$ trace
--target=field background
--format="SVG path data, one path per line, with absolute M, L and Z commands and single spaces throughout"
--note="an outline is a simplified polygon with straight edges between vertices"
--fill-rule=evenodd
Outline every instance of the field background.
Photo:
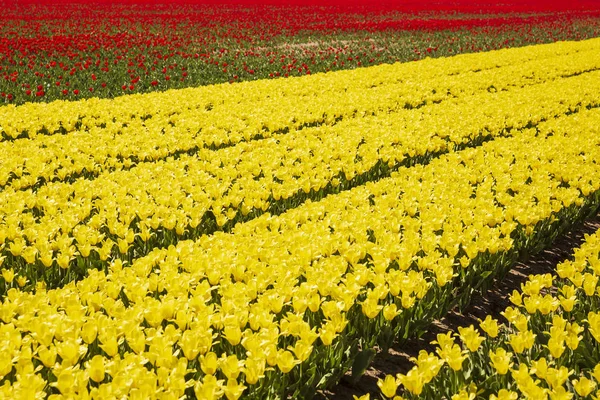
M 177 1 L 164 4 L 146 1 L 19 1 L 0 2 L 0 397 L 13 398 L 245 398 L 391 399 L 514 400 L 518 397 L 562 399 L 600 397 L 600 300 L 600 22 L 600 1 L 382 1 Z

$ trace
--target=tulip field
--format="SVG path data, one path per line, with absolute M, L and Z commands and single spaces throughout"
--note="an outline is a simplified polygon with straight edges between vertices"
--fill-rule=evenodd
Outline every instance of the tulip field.
M 358 382 L 376 356 L 426 333 L 435 322 L 503 279 L 519 260 L 552 247 L 556 237 L 600 212 L 600 5 L 584 0 L 571 3 L 531 1 L 498 4 L 460 0 L 454 3 L 384 2 L 378 5 L 263 2 L 154 4 L 138 1 L 112 3 L 26 2 L 7 6 L 0 18 L 0 320 L 0 399 L 305 399 L 333 394 L 339 381 Z M 512 305 L 473 324 L 437 336 L 434 351 L 421 350 L 406 373 L 379 372 L 376 391 L 354 393 L 354 399 L 568 399 L 600 398 L 600 231 L 590 235 L 548 274 L 531 275 L 519 290 L 507 294 Z

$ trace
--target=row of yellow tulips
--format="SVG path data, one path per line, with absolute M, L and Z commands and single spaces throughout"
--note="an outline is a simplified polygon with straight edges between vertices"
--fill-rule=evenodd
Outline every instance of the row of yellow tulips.
M 585 111 L 539 123 L 535 129 L 526 129 L 470 149 L 444 155 L 425 166 L 402 168 L 389 178 L 305 204 L 277 216 L 265 215 L 235 227 L 230 234 L 221 232 L 154 251 L 128 265 L 116 259 L 107 272 L 91 270 L 87 278 L 59 289 L 45 290 L 43 281 L 37 282 L 34 294 L 17 289 L 17 279 L 5 268 L 5 284 L 12 285 L 0 307 L 1 331 L 0 374 L 7 378 L 1 389 L 8 397 L 55 394 L 57 398 L 92 396 L 97 399 L 129 396 L 140 398 L 238 398 L 243 395 L 258 399 L 305 396 L 339 378 L 351 364 L 357 375 L 366 365 L 376 345 L 385 346 L 395 338 L 419 333 L 427 322 L 467 295 L 479 285 L 510 267 L 518 252 L 531 251 L 546 244 L 564 226 L 599 206 L 600 174 L 596 160 L 600 159 L 600 110 Z
M 566 47 L 570 51 L 551 56 L 542 47 L 539 57 L 524 62 L 521 53 L 533 55 L 532 49 L 519 49 L 513 63 L 479 71 L 482 62 L 462 66 L 459 73 L 442 74 L 439 69 L 455 71 L 452 67 L 458 60 L 446 59 L 447 66 L 435 61 L 436 68 L 427 65 L 409 68 L 412 74 L 405 75 L 407 65 L 368 68 L 348 85 L 347 72 L 303 78 L 302 91 L 295 85 L 281 80 L 279 86 L 251 83 L 252 88 L 222 86 L 232 92 L 220 107 L 207 110 L 186 98 L 185 91 L 168 92 L 172 100 L 164 101 L 165 94 L 149 94 L 146 100 L 127 97 L 118 99 L 109 104 L 104 99 L 97 104 L 89 104 L 92 100 L 69 103 L 60 102 L 62 108 L 51 116 L 37 116 L 66 126 L 73 113 L 79 115 L 82 108 L 93 114 L 100 107 L 93 126 L 78 129 L 65 127 L 65 135 L 38 135 L 28 139 L 0 142 L 0 187 L 11 183 L 17 189 L 35 186 L 47 181 L 73 179 L 79 176 L 93 177 L 106 170 L 127 169 L 139 162 L 156 160 L 185 153 L 195 153 L 201 148 L 228 145 L 315 125 L 331 126 L 341 119 L 400 111 L 409 112 L 406 108 L 471 95 L 483 91 L 498 91 L 525 86 L 597 69 L 600 65 L 599 52 L 590 43 L 584 52 L 579 44 L 556 44 L 556 51 Z M 504 53 L 487 55 L 491 59 L 504 61 Z M 17 124 L 6 115 L 4 124 Z M 27 122 L 32 124 L 31 111 L 24 112 L 28 117 Z M 151 102 L 153 109 L 141 107 L 147 101 Z M 42 128 L 27 127 L 33 132 Z M 209 101 L 196 94 L 201 101 Z
M 75 102 L 57 101 L 48 104 L 30 103 L 20 106 L 7 105 L 0 108 L 0 140 L 13 140 L 19 137 L 34 137 L 40 134 L 68 133 L 73 131 L 109 127 L 122 130 L 131 123 L 148 118 L 147 122 L 166 128 L 170 124 L 184 124 L 185 115 L 193 111 L 196 121 L 206 120 L 218 122 L 214 128 L 224 132 L 231 131 L 233 141 L 243 130 L 252 135 L 261 132 L 264 124 L 268 130 L 291 129 L 295 126 L 322 120 L 324 109 L 330 118 L 377 109 L 376 101 L 387 99 L 402 106 L 406 104 L 415 106 L 425 101 L 438 101 L 448 97 L 447 91 L 453 87 L 451 77 L 480 71 L 493 70 L 506 66 L 519 66 L 533 60 L 551 59 L 557 56 L 586 52 L 600 48 L 600 40 L 593 39 L 582 42 L 565 42 L 489 52 L 482 55 L 467 54 L 445 59 L 431 59 L 410 63 L 378 66 L 296 78 L 245 82 L 233 85 L 225 84 L 118 97 L 114 99 L 89 99 Z M 371 104 L 363 102 L 364 92 L 373 93 Z M 214 144 L 231 141 L 221 132 Z M 390 97 L 388 87 L 396 87 L 396 95 Z M 450 86 L 438 84 L 444 77 L 449 80 Z M 192 124 L 196 131 L 199 127 Z
M 434 156 L 462 147 L 477 145 L 490 138 L 511 135 L 512 131 L 539 124 L 542 120 L 600 105 L 600 72 L 588 72 L 576 76 L 497 93 L 483 93 L 403 113 L 351 119 L 330 127 L 315 127 L 279 137 L 246 143 L 216 151 L 204 150 L 195 155 L 140 165 L 125 171 L 106 172 L 93 179 L 79 178 L 73 183 L 55 182 L 44 185 L 35 190 L 20 190 L 10 187 L 0 193 L 0 243 L 4 244 L 3 254 L 19 273 L 34 282 L 44 275 L 52 287 L 82 276 L 88 268 L 106 268 L 106 260 L 115 256 L 126 260 L 145 254 L 155 247 L 166 247 L 183 238 L 192 238 L 231 226 L 237 221 L 250 219 L 266 211 L 276 213 L 296 206 L 307 199 L 317 200 L 328 194 L 387 176 L 401 166 L 427 161 Z
M 521 290 L 515 290 L 510 297 L 512 304 L 502 312 L 502 322 L 488 315 L 478 326 L 459 327 L 457 332 L 437 335 L 435 354 L 422 350 L 414 361 L 416 365 L 406 374 L 390 375 L 378 381 L 384 398 L 400 398 L 397 394 L 400 385 L 406 393 L 405 398 L 468 400 L 480 399 L 501 400 L 515 400 L 519 398 L 540 399 L 573 399 L 598 398 L 600 381 L 600 310 L 598 281 L 600 276 L 600 231 L 586 237 L 583 245 L 575 250 L 571 258 L 556 265 L 556 276 L 549 274 L 531 275 L 526 283 L 521 285 Z

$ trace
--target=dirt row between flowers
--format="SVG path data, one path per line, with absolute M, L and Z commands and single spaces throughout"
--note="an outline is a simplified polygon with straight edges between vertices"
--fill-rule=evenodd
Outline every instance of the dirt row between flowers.
M 553 246 L 527 259 L 520 260 L 507 276 L 493 285 L 491 290 L 484 294 L 474 293 L 471 303 L 462 313 L 455 309 L 450 312 L 442 319 L 434 322 L 429 331 L 420 338 L 412 338 L 401 345 L 393 346 L 387 353 L 379 352 L 363 377 L 354 385 L 349 382 L 350 373 L 345 376 L 339 384 L 329 390 L 320 392 L 315 398 L 319 400 L 344 400 L 370 393 L 372 399 L 380 399 L 377 380 L 389 374 L 407 373 L 413 365 L 410 361 L 410 357 L 417 357 L 420 350 L 435 351 L 435 346 L 429 343 L 436 339 L 437 334 L 452 331 L 457 331 L 458 327 L 473 324 L 477 326 L 479 320 L 483 320 L 488 315 L 502 320 L 501 312 L 510 305 L 509 297 L 513 290 L 519 290 L 529 275 L 534 274 L 555 273 L 555 268 L 557 264 L 571 257 L 573 250 L 581 245 L 584 240 L 584 235 L 593 233 L 600 228 L 600 212 L 596 215 L 574 226 L 555 240 Z

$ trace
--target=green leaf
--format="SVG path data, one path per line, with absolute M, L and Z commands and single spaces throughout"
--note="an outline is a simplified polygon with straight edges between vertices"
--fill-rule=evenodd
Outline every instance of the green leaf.
M 356 357 L 353 363 L 352 368 L 352 372 L 351 383 L 353 384 L 357 383 L 360 378 L 365 372 L 367 368 L 368 368 L 376 353 L 375 349 L 366 349 L 359 352 Z
M 318 388 L 324 387 L 324 386 L 329 380 L 332 375 L 332 373 L 328 373 L 324 375 L 323 376 L 317 385 L 317 389 Z

